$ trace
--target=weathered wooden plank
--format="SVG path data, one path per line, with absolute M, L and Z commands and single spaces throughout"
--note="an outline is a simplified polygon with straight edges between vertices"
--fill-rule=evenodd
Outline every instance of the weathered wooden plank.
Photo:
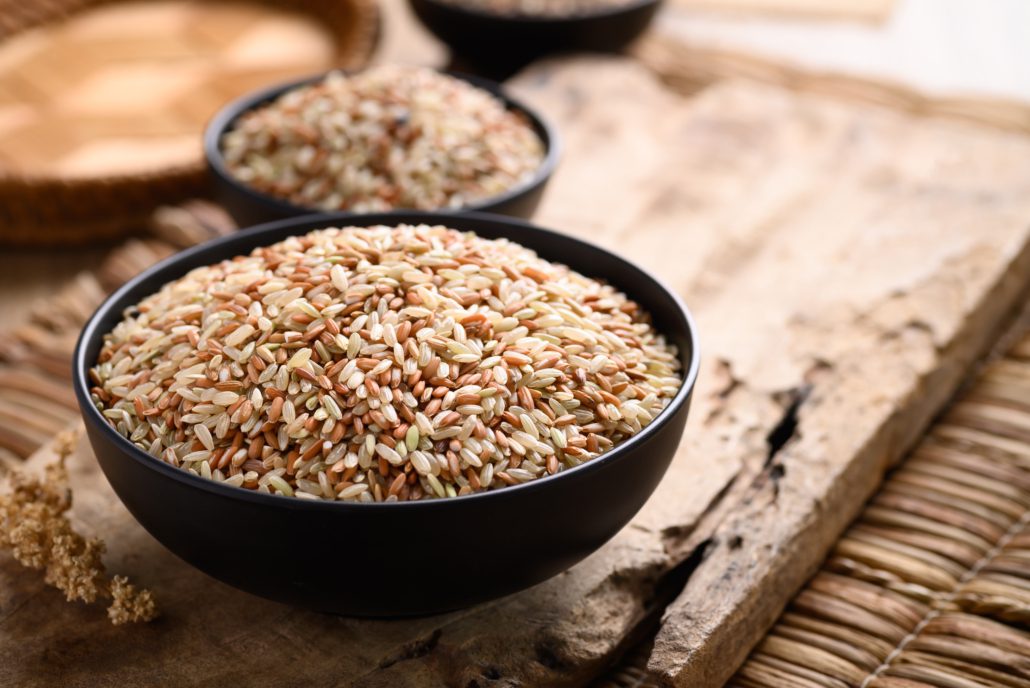
M 213 582 L 174 559 L 135 524 L 116 501 L 85 450 L 74 460 L 75 517 L 108 540 L 110 567 L 153 589 L 166 617 L 146 627 L 110 629 L 99 611 L 68 605 L 10 562 L 0 564 L 0 674 L 29 685 L 118 683 L 403 686 L 503 686 L 581 683 L 598 673 L 648 615 L 662 610 L 671 585 L 687 583 L 664 617 L 651 667 L 677 685 L 715 685 L 734 668 L 876 484 L 884 468 L 917 436 L 1030 279 L 1030 140 L 1013 134 L 744 83 L 722 83 L 688 99 L 667 90 L 641 66 L 617 58 L 584 58 L 541 65 L 516 80 L 518 92 L 550 113 L 565 134 L 565 157 L 538 220 L 610 246 L 655 271 L 684 295 L 701 322 L 705 363 L 685 443 L 662 485 L 635 521 L 588 561 L 529 591 L 465 612 L 401 622 L 360 621 L 315 615 L 258 600 Z M 371 581 L 368 594 L 390 594 Z

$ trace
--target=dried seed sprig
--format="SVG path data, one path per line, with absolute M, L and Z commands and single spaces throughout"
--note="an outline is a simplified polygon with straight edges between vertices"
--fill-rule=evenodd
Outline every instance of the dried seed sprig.
M 427 68 L 381 66 L 351 75 L 333 73 L 321 82 L 293 89 L 271 103 L 245 113 L 222 139 L 222 151 L 229 171 L 242 182 L 258 190 L 299 205 L 329 210 L 377 211 L 398 208 L 433 209 L 455 207 L 502 193 L 530 179 L 543 160 L 543 143 L 521 113 L 511 111 L 494 95 L 465 81 Z
M 485 239 L 443 227 L 403 226 L 319 230 L 192 272 L 141 301 L 107 337 L 92 375 L 92 398 L 107 420 L 141 449 L 174 466 L 230 485 L 302 498 L 387 501 L 454 496 L 526 482 L 588 461 L 640 431 L 657 416 L 681 386 L 678 359 L 638 306 L 614 288 L 543 259 L 513 241 Z
M 14 470 L 6 476 L 9 490 L 0 495 L 0 546 L 9 549 L 16 560 L 27 567 L 45 571 L 45 582 L 63 591 L 68 601 L 79 600 L 90 603 L 102 598 L 111 599 L 107 615 L 114 624 L 151 620 L 157 616 L 156 605 L 149 591 L 136 589 L 123 577 L 107 578 L 102 558 L 105 548 L 102 540 L 85 538 L 74 530 L 66 514 L 73 502 L 65 462 L 75 447 L 76 433 L 61 433 L 56 444 L 58 459 L 45 467 L 42 480 Z

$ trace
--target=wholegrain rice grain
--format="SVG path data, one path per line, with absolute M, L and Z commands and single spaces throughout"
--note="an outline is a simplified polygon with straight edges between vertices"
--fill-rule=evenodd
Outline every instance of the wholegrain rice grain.
M 486 239 L 442 227 L 403 226 L 319 230 L 192 272 L 143 300 L 107 336 L 92 375 L 92 399 L 112 426 L 150 455 L 199 476 L 248 489 L 309 499 L 391 501 L 462 495 L 531 481 L 589 461 L 640 431 L 659 414 L 681 385 L 678 358 L 637 305 L 614 288 L 547 261 L 512 241 Z
M 242 183 L 295 204 L 325 210 L 376 211 L 404 208 L 422 209 L 455 208 L 499 194 L 531 180 L 544 159 L 544 144 L 521 112 L 508 109 L 498 97 L 468 82 L 427 68 L 382 66 L 354 74 L 332 73 L 324 80 L 290 90 L 270 103 L 246 112 L 222 138 L 221 148 L 228 171 Z M 406 278 L 416 281 L 425 278 L 415 269 Z

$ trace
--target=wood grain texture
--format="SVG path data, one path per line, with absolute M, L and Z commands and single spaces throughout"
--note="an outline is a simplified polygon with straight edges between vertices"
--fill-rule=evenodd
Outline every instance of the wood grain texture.
M 1016 345 L 1004 337 L 999 341 L 999 356 L 986 365 L 877 491 L 860 516 L 837 542 L 818 574 L 809 581 L 728 685 L 734 688 L 788 688 L 813 685 L 889 688 L 905 678 L 921 685 L 1030 686 L 1027 586 L 1030 509 L 1030 359 L 1019 355 L 1030 339 L 1026 317 L 1010 330 Z
M 719 84 L 678 106 L 633 77 L 633 67 L 620 67 L 584 96 L 582 84 L 602 81 L 567 68 L 545 91 L 550 109 L 577 123 L 579 136 L 605 136 L 612 160 L 565 159 L 578 170 L 557 180 L 543 213 L 551 225 L 579 228 L 671 280 L 698 314 L 708 366 L 729 377 L 728 394 L 710 406 L 703 400 L 694 414 L 716 420 L 687 438 L 687 453 L 673 467 L 662 489 L 683 496 L 712 458 L 741 465 L 721 501 L 725 515 L 704 561 L 665 615 L 649 668 L 680 686 L 721 685 L 778 614 L 786 597 L 812 573 L 826 551 L 878 483 L 885 468 L 908 447 L 958 383 L 966 366 L 992 339 L 995 325 L 1021 296 L 1030 275 L 1029 207 L 1024 198 L 1030 168 L 1009 155 L 1027 145 L 1020 136 L 978 130 L 946 119 L 917 118 L 884 110 L 740 84 Z M 661 546 L 677 562 L 713 532 L 703 519 L 699 526 L 666 508 L 645 510 L 636 525 L 658 512 L 653 530 L 665 534 Z M 786 400 L 801 398 L 794 437 L 773 456 L 765 439 L 781 419 Z M 694 444 L 711 441 L 723 414 L 737 421 L 713 456 Z M 611 190 L 606 204 L 585 197 L 601 186 Z M 650 164 L 613 157 L 630 150 Z M 645 126 L 619 128 L 615 121 L 648 121 Z M 591 98 L 608 106 L 592 110 L 582 104 Z M 574 139 L 569 148 L 592 148 Z M 579 203 L 564 201 L 581 192 Z
M 538 221 L 608 246 L 657 273 L 682 295 L 698 316 L 705 362 L 684 444 L 657 493 L 630 526 L 581 565 L 529 591 L 476 608 L 437 617 L 393 622 L 358 621 L 310 614 L 237 593 L 178 562 L 135 524 L 116 500 L 84 448 L 72 463 L 76 518 L 109 543 L 109 567 L 154 590 L 166 616 L 146 627 L 112 629 L 98 610 L 68 605 L 28 572 L 0 563 L 0 673 L 23 685 L 201 685 L 506 686 L 581 684 L 601 672 L 638 628 L 669 602 L 650 664 L 669 684 L 715 686 L 729 676 L 816 565 L 891 465 L 917 437 L 1030 282 L 1030 141 L 1020 135 L 742 82 L 719 83 L 689 99 L 670 92 L 646 69 L 620 58 L 583 58 L 540 65 L 517 79 L 513 89 L 549 114 L 565 134 L 564 157 Z M 371 581 L 368 594 L 390 594 Z M 326 546 L 343 546 L 330 534 Z

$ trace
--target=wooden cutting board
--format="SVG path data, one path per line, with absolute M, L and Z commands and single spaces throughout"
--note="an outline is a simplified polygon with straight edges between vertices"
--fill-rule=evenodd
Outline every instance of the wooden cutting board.
M 461 612 L 406 621 L 359 621 L 302 612 L 232 591 L 176 560 L 134 523 L 108 488 L 85 446 L 72 458 L 75 516 L 85 529 L 107 540 L 109 568 L 153 590 L 165 616 L 146 626 L 110 628 L 101 609 L 69 604 L 31 573 L 4 559 L 0 565 L 0 675 L 15 685 L 307 685 L 496 687 L 581 684 L 600 673 L 639 630 L 660 624 L 650 667 L 673 686 L 716 686 L 729 677 L 871 494 L 885 471 L 916 439 L 996 333 L 1030 283 L 1030 138 L 982 126 L 745 82 L 725 81 L 687 98 L 669 90 L 642 66 L 621 58 L 580 58 L 542 64 L 516 79 L 514 90 L 551 116 L 565 135 L 563 160 L 538 217 L 539 222 L 600 242 L 654 271 L 678 291 L 699 317 L 704 365 L 683 445 L 659 490 L 634 521 L 600 551 L 566 573 L 521 594 Z

